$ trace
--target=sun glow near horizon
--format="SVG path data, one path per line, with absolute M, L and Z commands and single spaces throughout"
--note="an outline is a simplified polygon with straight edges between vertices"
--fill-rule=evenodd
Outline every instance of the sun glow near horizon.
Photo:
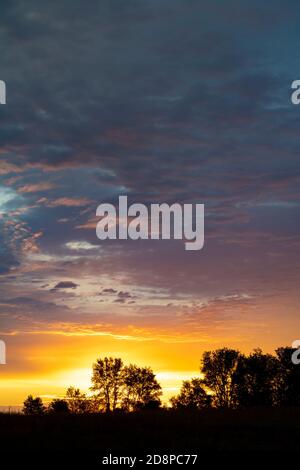
M 37 378 L 31 377 L 16 379 L 14 378 L 1 380 L 0 398 L 1 406 L 10 407 L 21 406 L 25 398 L 30 394 L 41 397 L 46 404 L 54 398 L 63 398 L 68 387 L 71 386 L 78 388 L 89 396 L 93 393 L 90 391 L 91 381 L 91 368 L 81 368 L 79 369 L 68 369 L 57 373 L 47 374 L 47 377 L 41 377 Z M 170 398 L 179 392 L 183 380 L 189 380 L 194 377 L 199 376 L 199 371 L 159 371 L 155 375 L 162 388 L 162 402 L 167 405 Z M 12 389 L 14 392 L 12 395 Z
M 0 373 L 0 404 L 7 407 L 21 405 L 28 394 L 44 397 L 46 402 L 52 397 L 64 397 L 67 387 L 72 386 L 79 388 L 87 394 L 91 385 L 92 365 L 99 358 L 109 356 L 122 358 L 125 365 L 132 363 L 141 366 L 148 366 L 152 368 L 163 391 L 162 403 L 167 404 L 170 397 L 177 394 L 183 381 L 200 376 L 200 362 L 203 351 L 225 346 L 229 346 L 247 352 L 260 345 L 264 346 L 270 353 L 273 349 L 273 343 L 255 341 L 251 337 L 243 341 L 229 338 L 225 340 L 224 331 L 219 335 L 201 338 L 200 333 L 198 343 L 192 331 L 190 336 L 181 337 L 179 341 L 172 341 L 174 334 L 166 340 L 165 331 L 157 331 L 157 336 L 147 341 L 136 341 L 132 336 L 132 329 L 128 331 L 124 328 L 122 334 L 96 335 L 77 334 L 73 335 L 56 334 L 52 332 L 40 334 L 28 334 L 7 336 L 8 354 L 6 366 L 1 366 Z M 280 342 L 274 334 L 273 342 L 276 347 Z

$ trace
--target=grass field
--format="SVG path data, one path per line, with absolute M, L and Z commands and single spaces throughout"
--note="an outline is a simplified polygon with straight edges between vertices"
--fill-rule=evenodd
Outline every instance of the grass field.
M 291 453 L 298 451 L 300 439 L 300 409 L 254 409 L 256 410 L 232 411 L 210 410 L 203 412 L 179 412 L 162 410 L 132 414 L 62 415 L 26 416 L 18 414 L 0 414 L 0 433 L 1 451 L 6 450 L 12 454 L 24 455 L 26 454 L 50 456 L 59 452 L 67 458 L 75 455 L 88 456 L 96 455 L 100 457 L 109 453 L 116 455 L 132 455 L 154 453 L 208 453 L 212 454 L 231 451 L 237 452 L 280 451 Z

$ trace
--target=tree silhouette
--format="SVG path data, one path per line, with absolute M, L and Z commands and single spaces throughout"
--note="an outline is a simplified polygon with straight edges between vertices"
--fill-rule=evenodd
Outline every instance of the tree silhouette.
M 67 400 L 61 399 L 53 399 L 48 408 L 48 412 L 53 413 L 66 413 L 70 412 L 69 406 Z
M 210 407 L 212 402 L 212 396 L 207 393 L 204 387 L 204 383 L 202 379 L 198 378 L 194 378 L 189 381 L 183 381 L 182 386 L 180 392 L 177 396 L 171 398 L 170 401 L 173 408 L 178 409 L 197 409 L 199 410 Z
M 140 367 L 131 364 L 123 369 L 123 381 L 124 389 L 122 403 L 122 407 L 130 411 L 134 411 L 138 409 L 150 407 L 150 403 L 153 408 L 156 402 L 156 407 L 159 407 L 160 403 L 160 397 L 162 394 L 161 387 L 157 381 L 151 368 L 147 367 Z
M 81 393 L 80 389 L 74 387 L 70 387 L 67 389 L 66 396 L 66 402 L 67 400 L 69 410 L 71 413 L 80 414 L 89 412 L 90 408 L 90 404 L 89 400 L 84 393 Z
M 218 407 L 230 407 L 235 406 L 236 398 L 234 377 L 240 356 L 239 352 L 232 349 L 225 348 L 212 351 L 204 352 L 202 358 L 201 371 L 204 375 L 203 384 L 213 392 L 214 405 Z
M 300 365 L 294 364 L 291 359 L 293 353 L 297 350 L 289 347 L 281 347 L 276 350 L 276 354 L 279 362 L 280 372 L 279 376 L 278 385 L 277 396 L 278 404 L 284 406 L 300 406 Z
M 24 400 L 22 412 L 27 415 L 39 415 L 43 414 L 46 410 L 40 397 L 33 398 L 33 396 L 29 395 L 25 401 Z
M 104 359 L 98 359 L 93 366 L 92 383 L 91 390 L 95 392 L 100 403 L 102 403 L 106 412 L 114 411 L 122 398 L 123 373 L 122 369 L 124 364 L 120 358 L 105 357 Z
M 256 349 L 248 357 L 240 355 L 238 362 L 238 365 L 234 375 L 235 388 L 237 401 L 238 405 L 243 407 L 264 406 L 273 406 L 276 402 L 276 393 L 278 384 L 279 362 L 275 357 L 269 354 L 263 354 L 262 349 Z
M 202 377 L 196 378 L 183 382 L 179 394 L 170 400 L 173 409 L 187 409 L 200 410 L 210 407 L 222 408 L 288 406 L 300 406 L 300 366 L 293 363 L 292 356 L 299 355 L 298 350 L 288 347 L 281 347 L 276 350 L 276 356 L 269 354 L 264 354 L 261 349 L 256 349 L 248 356 L 242 354 L 237 350 L 226 348 L 203 352 L 200 369 Z M 105 357 L 99 359 L 93 364 L 92 385 L 93 396 L 88 397 L 77 388 L 73 387 L 68 388 L 65 399 L 54 399 L 48 407 L 48 411 L 54 413 L 95 413 L 101 411 L 110 412 L 120 409 L 132 412 L 142 409 L 148 409 L 155 410 L 161 406 L 162 390 L 151 367 L 142 367 L 132 364 L 125 366 L 120 358 Z M 24 402 L 23 413 L 39 415 L 45 413 L 46 409 L 40 397 L 29 395 Z

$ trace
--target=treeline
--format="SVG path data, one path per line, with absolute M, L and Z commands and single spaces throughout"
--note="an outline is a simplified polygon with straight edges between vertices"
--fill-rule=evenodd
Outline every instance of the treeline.
M 161 400 L 162 390 L 151 368 L 147 367 L 139 367 L 135 365 L 124 366 L 123 361 L 119 358 L 106 357 L 103 359 L 98 359 L 93 366 L 92 377 L 92 385 L 91 389 L 92 395 L 88 396 L 76 388 L 70 387 L 66 392 L 65 398 L 61 399 L 55 399 L 46 407 L 43 403 L 40 397 L 33 398 L 31 394 L 24 402 L 23 411 L 26 414 L 42 414 L 46 412 L 53 413 L 59 412 L 80 414 L 81 413 L 113 412 L 119 409 L 130 412 L 145 409 L 158 409 L 161 405 Z
M 225 348 L 204 352 L 202 358 L 200 368 L 200 376 L 184 382 L 178 395 L 170 399 L 171 408 L 178 409 L 233 408 L 300 406 L 300 365 L 293 364 L 292 355 L 296 350 L 288 347 L 277 348 L 274 355 L 263 353 L 261 349 L 255 349 L 251 354 L 247 356 L 234 349 Z M 125 366 L 120 358 L 99 358 L 93 366 L 91 396 L 81 393 L 79 389 L 70 386 L 64 399 L 55 399 L 46 407 L 39 397 L 34 398 L 30 395 L 24 402 L 23 412 L 27 414 L 58 413 L 82 413 L 111 412 L 118 410 L 130 412 L 146 409 L 157 409 L 162 406 L 161 399 L 162 389 L 150 367 L 140 367 L 133 365 Z
M 200 370 L 203 378 L 195 378 L 190 381 L 185 381 L 178 396 L 172 398 L 171 403 L 173 408 L 192 408 L 201 409 L 209 407 L 224 408 L 265 407 L 296 406 L 300 405 L 300 366 L 293 363 L 292 356 L 296 350 L 288 347 L 277 348 L 274 355 L 263 353 L 261 349 L 255 349 L 251 354 L 247 356 L 234 349 L 225 348 L 203 353 Z

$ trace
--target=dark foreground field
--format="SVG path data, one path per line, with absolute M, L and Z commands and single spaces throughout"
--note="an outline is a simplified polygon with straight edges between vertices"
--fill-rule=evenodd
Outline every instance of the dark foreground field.
M 95 415 L 61 415 L 27 416 L 12 414 L 0 414 L 0 434 L 1 452 L 5 450 L 12 455 L 43 455 L 48 458 L 59 452 L 67 458 L 79 456 L 97 456 L 98 461 L 104 455 L 139 455 L 151 453 L 159 454 L 164 453 L 207 453 L 214 455 L 219 452 L 229 451 L 250 453 L 260 451 L 294 453 L 300 450 L 300 409 L 241 410 L 240 412 L 213 410 L 198 413 L 166 411 L 155 411 L 133 414 Z

